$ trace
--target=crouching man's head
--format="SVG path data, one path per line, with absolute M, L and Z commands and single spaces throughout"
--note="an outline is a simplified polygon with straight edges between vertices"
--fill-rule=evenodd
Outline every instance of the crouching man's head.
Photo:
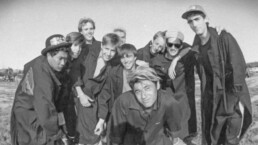
M 48 62 L 51 68 L 56 71 L 59 72 L 63 69 L 66 64 L 68 56 L 69 47 L 71 46 L 71 43 L 66 42 L 64 36 L 60 34 L 56 34 L 47 38 L 46 43 L 46 48 L 43 49 L 41 53 L 42 55 L 46 56 Z
M 131 88 L 132 88 L 135 95 L 138 101 L 143 107 L 148 108 L 149 108 L 153 106 L 157 99 L 157 91 L 158 91 L 160 87 L 160 82 L 159 84 L 160 79 L 154 69 L 144 66 L 139 66 L 129 75 L 128 80 Z

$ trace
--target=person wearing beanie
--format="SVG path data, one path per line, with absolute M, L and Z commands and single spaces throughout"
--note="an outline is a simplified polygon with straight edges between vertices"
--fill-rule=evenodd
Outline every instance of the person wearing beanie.
M 245 81 L 246 65 L 243 54 L 235 38 L 230 33 L 223 31 L 219 34 L 217 34 L 216 30 L 208 25 L 207 14 L 201 5 L 192 5 L 182 14 L 182 18 L 186 20 L 190 27 L 196 35 L 195 36 L 191 51 L 194 55 L 197 61 L 197 71 L 200 77 L 201 85 L 201 100 L 202 122 L 202 145 L 215 145 L 219 144 L 228 145 L 238 145 L 243 136 L 252 122 L 252 113 L 250 95 Z
M 11 121 L 10 126 L 11 140 L 13 145 L 37 145 L 41 144 L 52 145 L 61 145 L 62 143 L 61 139 L 63 135 L 63 127 L 65 124 L 64 116 L 62 111 L 58 105 L 60 102 L 59 94 L 62 88 L 62 84 L 59 77 L 63 70 L 67 61 L 68 55 L 68 50 L 71 44 L 66 42 L 63 35 L 59 34 L 55 34 L 47 38 L 46 43 L 46 47 L 42 50 L 41 55 L 24 65 L 24 75 L 16 91 L 11 114 Z

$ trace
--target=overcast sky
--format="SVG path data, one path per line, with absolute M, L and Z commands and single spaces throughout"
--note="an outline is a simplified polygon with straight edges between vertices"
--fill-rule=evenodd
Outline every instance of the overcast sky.
M 180 29 L 185 35 L 185 41 L 192 44 L 194 34 L 184 19 L 181 18 L 182 13 L 192 4 L 198 4 L 203 6 L 207 13 L 212 26 L 223 26 L 235 37 L 241 47 L 247 62 L 258 61 L 258 0 L 178 0 L 0 0 L 0 68 L 7 67 L 22 69 L 24 64 L 39 55 L 41 51 L 45 46 L 45 41 L 48 36 L 59 33 L 65 35 L 73 31 L 78 31 L 77 28 L 79 19 L 83 17 L 91 17 L 96 23 L 95 38 L 100 41 L 103 35 L 111 31 L 117 27 L 121 27 L 127 30 L 127 42 L 133 44 L 138 48 L 145 46 L 155 33 L 160 30 L 167 30 Z

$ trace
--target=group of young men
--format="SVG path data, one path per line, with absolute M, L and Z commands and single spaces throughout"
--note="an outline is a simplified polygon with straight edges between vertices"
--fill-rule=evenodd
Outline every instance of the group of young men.
M 24 75 L 16 91 L 11 118 L 11 137 L 13 145 L 56 145 L 65 144 L 92 145 L 108 144 L 115 145 L 169 145 L 173 144 L 182 145 L 194 145 L 193 138 L 197 136 L 197 125 L 195 101 L 195 66 L 201 82 L 201 129 L 203 145 L 238 145 L 243 136 L 252 122 L 252 114 L 250 97 L 245 80 L 246 64 L 241 50 L 233 36 L 229 32 L 222 31 L 219 35 L 216 29 L 208 26 L 207 15 L 202 6 L 194 5 L 188 8 L 182 16 L 187 22 L 196 35 L 192 46 L 184 42 L 184 36 L 181 32 L 176 30 L 160 31 L 155 34 L 152 40 L 144 47 L 137 50 L 134 45 L 126 43 L 126 32 L 122 29 L 116 29 L 111 33 L 104 35 L 102 42 L 96 41 L 94 37 L 95 24 L 93 20 L 88 18 L 82 18 L 79 22 L 78 29 L 84 38 L 83 43 L 77 45 L 67 41 L 69 39 L 59 34 L 52 35 L 46 41 L 46 48 L 42 49 L 42 54 L 28 63 L 24 66 Z M 73 45 L 78 46 L 78 58 L 70 56 Z

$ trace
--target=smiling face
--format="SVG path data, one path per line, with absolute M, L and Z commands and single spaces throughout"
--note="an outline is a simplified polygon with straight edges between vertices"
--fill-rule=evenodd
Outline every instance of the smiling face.
M 167 54 L 173 57 L 177 55 L 178 54 L 181 47 L 182 47 L 182 43 L 179 39 L 169 38 L 168 37 L 166 44 Z
M 114 45 L 109 44 L 105 45 L 102 45 L 101 48 L 102 53 L 102 57 L 104 61 L 109 61 L 114 57 L 116 53 L 116 49 L 117 45 Z
M 71 47 L 71 50 L 70 54 L 72 58 L 78 58 L 81 52 L 81 45 L 79 44 L 73 43 Z
M 82 26 L 81 34 L 83 34 L 83 35 L 87 41 L 91 41 L 92 40 L 94 36 L 94 32 L 95 30 L 93 24 L 90 22 L 88 22 Z
M 141 80 L 134 84 L 134 85 L 133 89 L 136 97 L 140 104 L 141 103 L 145 108 L 149 108 L 150 107 L 156 102 L 157 98 L 157 93 L 158 87 L 157 89 L 157 84 L 149 80 Z
M 191 14 L 193 15 L 189 15 L 187 18 L 187 21 L 192 30 L 198 35 L 205 35 L 207 32 L 207 19 L 203 16 L 200 14 Z
M 122 64 L 124 68 L 124 69 L 129 70 L 130 70 L 135 66 L 136 58 L 136 57 L 133 52 L 129 52 L 128 54 L 124 54 L 124 56 L 120 59 Z
M 161 49 L 162 51 L 165 46 L 165 40 L 161 37 L 159 37 L 154 40 L 153 41 L 152 46 L 151 44 L 150 52 L 154 55 L 155 55 L 161 51 Z

